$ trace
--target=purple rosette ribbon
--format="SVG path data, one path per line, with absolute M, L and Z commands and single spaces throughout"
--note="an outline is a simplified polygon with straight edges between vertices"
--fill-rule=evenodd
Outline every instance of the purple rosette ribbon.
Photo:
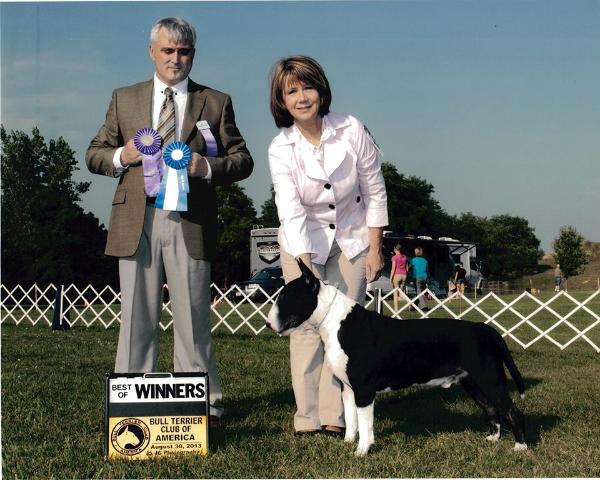
M 162 140 L 157 131 L 151 128 L 142 128 L 136 132 L 133 139 L 135 148 L 142 154 L 142 161 L 144 180 L 144 187 L 146 195 L 150 197 L 154 197 L 158 194 L 162 177 L 165 169 L 163 158 L 161 154 L 161 144 Z

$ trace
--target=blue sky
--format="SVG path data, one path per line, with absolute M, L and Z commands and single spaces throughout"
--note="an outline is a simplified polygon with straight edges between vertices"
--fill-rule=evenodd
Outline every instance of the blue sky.
M 587 239 L 600 242 L 600 0 L 551 1 L 423 0 L 417 1 L 253 2 L 56 2 L 1 3 L 1 120 L 6 129 L 30 131 L 36 125 L 46 139 L 64 137 L 75 151 L 81 167 L 77 180 L 92 180 L 92 187 L 81 204 L 107 225 L 115 181 L 88 173 L 84 161 L 85 149 L 102 124 L 113 89 L 151 78 L 154 70 L 147 53 L 149 27 L 158 17 L 180 15 L 192 22 L 198 30 L 197 54 L 191 78 L 232 95 L 238 123 L 255 160 L 255 173 L 242 184 L 258 212 L 269 195 L 270 179 L 266 155 L 268 144 L 277 133 L 268 108 L 268 76 L 273 63 L 282 56 L 300 53 L 315 57 L 323 64 L 333 89 L 332 110 L 352 114 L 368 125 L 389 160 L 404 174 L 420 176 L 434 185 L 436 198 L 451 215 L 468 211 L 484 216 L 506 213 L 527 218 L 547 251 L 562 225 L 574 225 Z

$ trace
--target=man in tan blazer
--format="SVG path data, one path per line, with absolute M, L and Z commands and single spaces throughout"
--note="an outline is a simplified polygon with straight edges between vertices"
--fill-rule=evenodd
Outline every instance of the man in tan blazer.
M 118 257 L 122 301 L 122 316 L 115 368 L 118 373 L 155 371 L 158 351 L 158 335 L 162 304 L 162 287 L 166 273 L 173 313 L 174 337 L 174 369 L 181 372 L 205 371 L 209 373 L 211 422 L 216 425 L 222 412 L 220 384 L 212 342 L 210 319 L 210 262 L 215 260 L 216 247 L 217 209 L 214 187 L 233 183 L 248 177 L 252 171 L 253 162 L 245 143 L 236 125 L 230 97 L 223 93 L 195 83 L 188 76 L 193 64 L 196 36 L 194 28 L 182 18 L 163 18 L 154 24 L 151 31 L 149 52 L 156 69 L 153 80 L 114 90 L 104 124 L 89 145 L 86 155 L 86 162 L 90 172 L 119 178 L 113 200 L 105 254 Z M 183 213 L 155 208 L 155 198 L 146 195 L 141 157 L 133 142 L 134 135 L 140 128 L 149 127 L 156 129 L 167 101 L 174 105 L 175 139 L 186 143 L 193 153 L 187 169 L 189 181 L 188 210 Z M 211 127 L 208 139 L 198 127 L 205 129 Z

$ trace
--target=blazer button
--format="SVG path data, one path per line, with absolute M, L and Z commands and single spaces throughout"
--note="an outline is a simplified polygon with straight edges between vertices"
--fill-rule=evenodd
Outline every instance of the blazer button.
M 330 188 L 331 190 L 331 184 L 327 183 L 324 185 L 324 188 L 329 190 Z
M 335 225 L 333 224 L 329 224 L 329 228 L 331 229 L 335 229 Z
M 335 205 L 333 204 L 329 204 L 329 208 L 332 210 L 336 209 L 335 208 Z
M 360 202 L 360 196 L 358 196 L 357 195 L 356 200 L 357 203 Z

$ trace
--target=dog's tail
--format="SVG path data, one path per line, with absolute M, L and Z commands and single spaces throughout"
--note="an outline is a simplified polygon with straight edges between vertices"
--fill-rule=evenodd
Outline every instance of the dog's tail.
M 524 398 L 525 385 L 522 377 L 514 361 L 506 343 L 500 334 L 494 329 L 490 326 L 495 333 L 494 337 L 499 350 L 501 354 L 505 365 L 509 371 L 516 385 L 521 398 Z

